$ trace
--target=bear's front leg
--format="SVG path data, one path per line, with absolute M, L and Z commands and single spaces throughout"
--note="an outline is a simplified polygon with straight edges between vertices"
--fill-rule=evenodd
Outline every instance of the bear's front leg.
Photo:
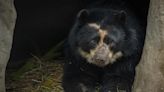
M 64 92 L 96 92 L 95 89 L 96 84 L 96 80 L 86 73 L 77 68 L 74 67 L 74 66 L 70 66 L 66 68 L 64 73 L 63 80 L 63 84 Z
M 81 78 L 76 78 L 72 79 L 68 78 L 69 79 L 65 78 L 63 81 L 64 83 L 63 84 L 64 92 L 95 92 L 95 89 L 93 85 L 95 84 L 90 84 L 89 82 L 90 80 L 86 80 L 85 82 L 81 80 L 83 79 Z M 88 83 L 86 82 L 88 81 Z
M 102 86 L 100 90 L 100 92 L 131 92 L 131 87 L 132 87 L 130 82 L 127 80 L 118 76 L 114 76 L 112 77 L 108 77 L 107 80 L 104 80 Z M 109 78 L 111 79 L 108 79 Z
M 108 69 L 105 69 L 105 73 L 102 79 L 102 86 L 100 90 L 100 92 L 131 92 L 132 87 L 134 79 L 135 73 L 135 65 L 133 63 L 129 62 L 119 62 L 115 64 Z

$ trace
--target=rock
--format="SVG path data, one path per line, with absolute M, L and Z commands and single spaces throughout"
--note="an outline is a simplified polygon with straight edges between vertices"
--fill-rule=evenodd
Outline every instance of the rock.
M 0 0 L 0 92 L 5 92 L 5 71 L 6 67 L 10 54 L 11 46 L 12 46 L 13 30 L 15 25 L 16 17 L 16 12 L 14 7 L 14 3 L 13 0 Z
M 150 0 L 150 5 L 148 17 L 147 33 L 146 36 L 145 44 L 141 61 L 138 66 L 134 85 L 133 92 L 164 92 L 164 0 Z

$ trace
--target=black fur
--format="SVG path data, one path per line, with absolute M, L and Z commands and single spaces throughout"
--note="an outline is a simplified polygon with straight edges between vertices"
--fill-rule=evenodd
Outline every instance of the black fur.
M 65 53 L 67 61 L 64 67 L 63 86 L 65 92 L 96 92 L 96 90 L 99 90 L 101 92 L 118 92 L 118 90 L 125 90 L 125 92 L 131 92 L 131 88 L 134 80 L 135 72 L 135 68 L 138 63 L 140 59 L 141 54 L 144 41 L 144 35 L 145 33 L 142 26 L 140 25 L 141 21 L 137 19 L 137 15 L 136 17 L 127 7 L 114 4 L 110 4 L 108 7 L 106 2 L 107 5 L 106 5 L 102 7 L 97 6 L 97 7 L 93 6 L 90 8 L 79 13 L 84 13 L 82 14 L 78 14 L 74 25 L 70 33 L 67 41 L 67 45 L 65 47 Z M 117 61 L 112 64 L 107 65 L 103 67 L 99 67 L 96 65 L 91 64 L 87 62 L 86 58 L 83 58 L 80 54 L 78 50 L 79 46 L 87 52 L 91 49 L 95 48 L 96 44 L 90 45 L 86 42 L 91 40 L 92 35 L 97 35 L 96 31 L 87 31 L 90 30 L 94 30 L 84 26 L 88 23 L 96 23 L 101 24 L 102 29 L 103 27 L 111 33 L 107 35 L 113 40 L 115 40 L 116 44 L 113 48 L 112 50 L 115 51 L 121 51 L 123 52 L 123 56 L 121 58 L 117 59 Z M 110 26 L 109 29 L 105 27 Z M 98 89 L 95 88 L 97 88 L 98 85 Z M 122 34 L 120 35 L 117 34 Z

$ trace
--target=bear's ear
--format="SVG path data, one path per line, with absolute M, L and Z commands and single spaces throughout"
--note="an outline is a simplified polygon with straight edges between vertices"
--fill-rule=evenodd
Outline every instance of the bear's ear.
M 82 11 L 81 9 L 77 15 L 77 19 L 83 22 L 87 21 L 87 19 L 89 15 L 89 11 L 86 9 L 82 9 Z
M 116 20 L 120 22 L 121 23 L 125 23 L 126 19 L 126 12 L 123 10 L 121 11 L 116 14 L 115 15 Z

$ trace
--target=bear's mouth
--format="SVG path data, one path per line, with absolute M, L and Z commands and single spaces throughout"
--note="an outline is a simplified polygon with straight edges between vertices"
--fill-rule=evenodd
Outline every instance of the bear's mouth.
M 92 59 L 92 64 L 93 64 L 100 67 L 104 67 L 110 63 L 107 63 L 107 61 L 96 59 Z

